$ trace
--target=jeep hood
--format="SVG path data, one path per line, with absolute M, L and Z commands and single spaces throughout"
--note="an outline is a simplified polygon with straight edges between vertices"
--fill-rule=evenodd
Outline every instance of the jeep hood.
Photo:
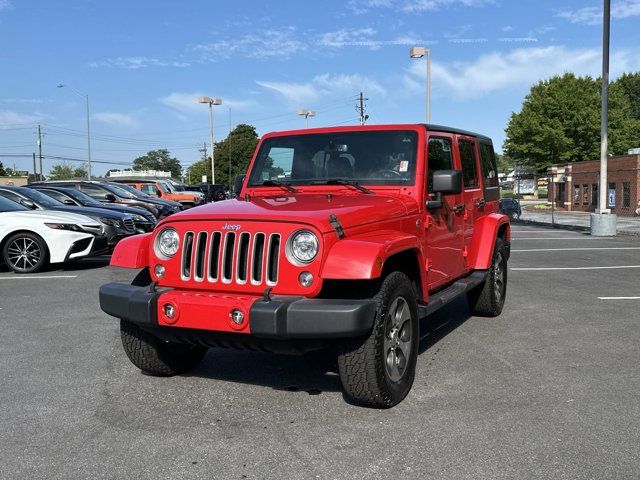
M 401 217 L 418 211 L 417 202 L 409 197 L 403 196 L 377 194 L 302 194 L 261 197 L 254 197 L 249 200 L 236 199 L 213 203 L 193 208 L 173 215 L 165 222 L 207 220 L 288 222 L 309 224 L 314 226 L 324 234 L 333 230 L 329 222 L 329 215 L 336 215 L 343 228 L 347 228 Z

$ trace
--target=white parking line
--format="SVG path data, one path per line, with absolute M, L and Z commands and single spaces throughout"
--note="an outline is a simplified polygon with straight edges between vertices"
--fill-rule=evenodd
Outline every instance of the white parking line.
M 628 296 L 630 297 L 598 297 L 598 299 L 603 300 L 640 300 L 640 296 L 636 297 Z
M 553 248 L 531 249 L 512 249 L 511 252 L 534 252 L 538 251 L 542 252 L 551 251 L 579 251 L 602 250 L 640 250 L 640 247 L 581 247 L 579 248 Z
M 624 266 L 604 266 L 582 267 L 513 267 L 509 270 L 516 271 L 542 271 L 565 270 L 590 270 L 613 269 L 631 269 L 640 268 L 640 265 L 628 265 Z
M 0 280 L 6 280 L 29 279 L 50 279 L 71 278 L 77 278 L 77 275 L 62 275 L 40 276 L 18 275 L 7 277 L 0 277 Z

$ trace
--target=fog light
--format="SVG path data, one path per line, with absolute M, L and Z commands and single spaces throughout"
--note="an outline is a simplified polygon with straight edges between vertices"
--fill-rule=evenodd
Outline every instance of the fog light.
M 165 272 L 165 267 L 162 265 L 159 264 L 154 267 L 154 272 L 156 277 L 161 278 L 164 276 Z
M 313 283 L 313 276 L 310 272 L 306 271 L 304 271 L 300 273 L 299 277 L 299 281 L 300 285 L 304 287 L 308 287 L 312 285 Z
M 176 313 L 175 308 L 173 305 L 169 304 L 165 304 L 163 307 L 163 312 L 166 317 L 170 319 L 174 318 Z
M 235 309 L 230 312 L 229 316 L 230 316 L 232 321 L 237 325 L 241 325 L 243 323 L 244 319 L 244 314 L 241 310 Z

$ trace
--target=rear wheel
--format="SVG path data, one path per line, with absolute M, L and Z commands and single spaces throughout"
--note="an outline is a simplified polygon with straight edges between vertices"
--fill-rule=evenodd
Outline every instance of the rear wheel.
M 379 408 L 389 408 L 403 400 L 410 390 L 414 380 L 418 346 L 419 326 L 417 310 L 417 294 L 411 281 L 404 273 L 394 272 L 387 276 L 375 298 L 377 306 L 372 331 L 366 336 L 348 343 L 338 358 L 339 373 L 346 396 L 356 403 Z
M 48 253 L 46 244 L 42 238 L 32 233 L 23 232 L 12 235 L 5 244 L 3 250 L 3 255 L 4 261 L 8 267 L 17 273 L 33 273 L 42 269 L 47 263 Z
M 497 238 L 495 243 L 493 259 L 485 282 L 469 292 L 467 295 L 470 308 L 473 314 L 477 316 L 494 317 L 500 315 L 503 308 L 506 295 L 507 281 L 507 259 L 505 254 L 504 243 L 502 239 Z
M 120 325 L 122 343 L 126 354 L 132 363 L 145 373 L 156 376 L 171 376 L 187 372 L 196 367 L 208 350 L 206 347 L 181 344 L 164 341 L 151 333 L 126 320 L 121 320 Z

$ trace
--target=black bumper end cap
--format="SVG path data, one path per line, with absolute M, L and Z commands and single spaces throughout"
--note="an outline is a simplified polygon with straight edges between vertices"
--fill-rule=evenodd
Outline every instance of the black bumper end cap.
M 148 287 L 138 287 L 126 284 L 116 283 L 110 283 L 100 286 L 99 293 L 99 300 L 101 309 L 106 313 L 117 318 L 124 319 L 142 325 L 157 325 L 157 300 L 162 292 L 150 292 Z

